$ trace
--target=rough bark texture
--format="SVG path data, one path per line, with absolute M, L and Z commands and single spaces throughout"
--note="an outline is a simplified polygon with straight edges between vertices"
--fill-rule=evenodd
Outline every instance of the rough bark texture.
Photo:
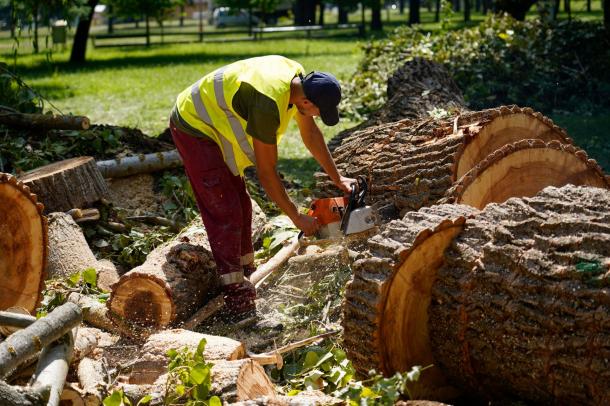
M 44 204 L 46 213 L 55 212 L 64 212 L 74 208 L 81 208 L 86 207 L 108 195 L 108 188 L 97 167 L 93 157 L 78 157 L 50 164 L 30 171 L 19 177 L 20 180 L 30 187 L 33 192 L 37 194 L 40 201 Z
M 0 343 L 0 377 L 4 377 L 23 362 L 27 360 L 33 356 L 43 348 L 64 335 L 70 330 L 80 324 L 82 317 L 81 309 L 76 305 L 72 303 L 66 303 L 55 309 L 45 317 L 41 318 L 24 329 L 12 334 L 4 342 Z
M 108 306 L 113 318 L 148 327 L 161 329 L 171 324 L 185 320 L 197 309 L 202 306 L 208 296 L 215 293 L 217 288 L 216 266 L 212 256 L 204 227 L 196 222 L 174 240 L 155 249 L 148 255 L 144 263 L 123 275 L 113 287 Z
M 77 373 L 79 382 L 82 389 L 81 395 L 86 405 L 100 405 L 103 398 L 104 389 L 107 384 L 107 379 L 108 375 L 102 363 L 102 361 L 89 358 L 83 358 L 78 366 Z
M 245 348 L 241 342 L 225 337 L 202 334 L 187 330 L 175 329 L 173 330 L 166 330 L 150 336 L 142 347 L 138 358 L 132 366 L 129 380 L 130 384 L 152 384 L 162 375 L 167 372 L 167 367 L 169 360 L 166 352 L 170 349 L 180 349 L 187 347 L 191 351 L 195 352 L 201 340 L 206 339 L 204 354 L 206 361 L 223 360 L 237 360 L 245 357 Z
M 334 157 L 340 172 L 345 176 L 363 175 L 368 178 L 370 191 L 368 200 L 378 208 L 383 218 L 398 218 L 407 211 L 416 210 L 423 206 L 435 204 L 453 184 L 490 154 L 505 145 L 525 139 L 539 139 L 545 142 L 557 141 L 568 145 L 572 141 L 566 136 L 565 131 L 554 125 L 551 120 L 527 108 L 505 106 L 500 108 L 469 113 L 442 119 L 426 119 L 415 121 L 406 120 L 370 128 L 355 133 L 343 141 L 342 145 L 334 151 Z M 317 174 L 317 185 L 321 195 L 326 196 L 336 195 L 336 189 L 325 174 Z
M 47 258 L 47 220 L 42 214 L 43 208 L 42 204 L 37 202 L 37 196 L 31 193 L 28 187 L 9 174 L 0 173 L 0 311 L 12 307 L 21 307 L 31 313 L 35 310 L 41 298 L 45 277 L 45 266 Z
M 372 113 L 368 120 L 353 128 L 340 132 L 328 144 L 330 150 L 334 151 L 344 139 L 355 132 L 369 127 L 391 122 L 395 122 L 405 119 L 413 120 L 427 118 L 434 114 L 438 115 L 444 111 L 455 113 L 464 112 L 468 110 L 460 90 L 446 69 L 438 63 L 422 58 L 416 58 L 402 65 L 388 80 L 387 87 L 387 102 L 383 107 Z
M 124 335 L 129 336 L 139 332 L 135 327 L 126 325 L 118 320 L 113 320 L 108 316 L 109 311 L 106 305 L 92 297 L 74 292 L 68 295 L 67 300 L 68 301 L 78 305 L 82 308 L 83 316 L 84 321 L 93 326 L 118 335 Z
M 550 187 L 532 198 L 511 199 L 502 204 L 491 204 L 479 213 L 463 205 L 441 205 L 409 213 L 401 220 L 393 221 L 369 241 L 371 256 L 357 263 L 354 278 L 347 287 L 343 323 L 349 357 L 362 373 L 373 367 L 388 374 L 418 365 L 436 365 L 422 374 L 422 383 L 436 388 L 431 393 L 442 398 L 438 387 L 449 383 L 485 398 L 512 396 L 543 404 L 607 404 L 610 400 L 610 212 L 610 190 L 569 185 L 562 188 Z M 442 232 L 454 227 L 454 233 Z
M 37 406 L 46 406 L 49 395 L 49 388 L 45 387 L 27 388 L 10 386 L 0 379 L 0 404 L 3 405 Z
M 80 272 L 88 268 L 95 268 L 98 273 L 98 280 L 101 281 L 100 287 L 104 289 L 118 280 L 118 274 L 113 264 L 108 261 L 98 261 L 94 255 L 86 241 L 81 228 L 73 219 L 70 215 L 60 212 L 48 214 L 48 251 L 47 274 L 48 278 L 65 278 L 75 273 Z

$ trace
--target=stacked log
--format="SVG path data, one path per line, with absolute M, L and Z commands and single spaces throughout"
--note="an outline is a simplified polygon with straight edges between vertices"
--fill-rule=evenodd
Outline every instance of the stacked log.
M 82 208 L 87 207 L 108 195 L 107 186 L 96 164 L 95 160 L 91 157 L 78 157 L 43 166 L 27 172 L 20 176 L 19 180 L 27 185 L 37 194 L 40 201 L 44 203 L 46 213 L 55 212 L 65 212 L 74 208 Z
M 45 267 L 47 256 L 47 225 L 46 218 L 42 215 L 43 207 L 37 200 L 36 195 L 32 194 L 27 186 L 9 174 L 0 173 L 0 311 L 14 306 L 22 308 L 31 313 L 35 310 L 41 299 L 42 291 L 45 278 Z
M 406 120 L 369 128 L 355 133 L 344 140 L 342 145 L 335 150 L 334 157 L 341 174 L 351 177 L 362 175 L 369 180 L 369 202 L 375 205 L 384 218 L 397 218 L 407 212 L 437 203 L 465 174 L 475 179 L 481 172 L 482 168 L 477 166 L 489 156 L 506 145 L 513 145 L 487 161 L 496 163 L 495 173 L 505 173 L 504 185 L 509 185 L 505 197 L 524 196 L 522 189 L 526 189 L 526 196 L 531 196 L 540 190 L 539 186 L 560 185 L 570 182 L 600 187 L 608 187 L 608 183 L 596 161 L 588 159 L 585 152 L 570 146 L 571 142 L 563 130 L 553 124 L 551 120 L 530 109 L 513 106 L 505 106 L 500 108 L 470 113 L 443 119 Z M 528 139 L 537 141 L 528 141 L 534 151 L 527 151 L 514 155 L 525 170 L 514 171 L 509 167 L 514 160 L 499 160 L 511 151 L 526 148 L 521 142 Z M 331 196 L 337 193 L 325 174 L 317 174 L 317 186 L 322 196 Z M 533 182 L 527 178 L 523 179 L 525 173 L 535 173 L 542 165 L 548 165 L 546 183 Z M 488 192 L 479 188 L 478 193 L 484 195 Z M 544 152 L 541 142 L 546 144 Z
M 390 222 L 368 242 L 370 257 L 356 262 L 354 277 L 346 288 L 343 326 L 347 354 L 362 374 L 373 368 L 388 375 L 419 365 L 435 365 L 421 374 L 419 392 L 430 399 L 452 396 L 454 386 L 487 399 L 513 395 L 536 403 L 583 404 L 607 404 L 610 400 L 610 279 L 610 190 L 569 185 L 562 188 L 550 187 L 532 198 L 513 198 L 501 204 L 490 204 L 482 212 L 465 205 L 440 205 L 409 213 L 403 219 Z

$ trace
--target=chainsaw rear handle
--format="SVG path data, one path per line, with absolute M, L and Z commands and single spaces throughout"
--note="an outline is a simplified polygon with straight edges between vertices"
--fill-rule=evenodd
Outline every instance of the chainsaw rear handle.
M 359 174 L 356 179 L 356 183 L 351 183 L 351 191 L 348 203 L 342 217 L 341 222 L 340 229 L 345 232 L 349 218 L 351 212 L 357 208 L 365 206 L 365 198 L 368 191 L 368 185 L 364 176 Z

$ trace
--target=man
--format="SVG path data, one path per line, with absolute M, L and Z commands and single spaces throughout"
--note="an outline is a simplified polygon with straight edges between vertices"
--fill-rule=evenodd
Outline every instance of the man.
M 340 85 L 334 76 L 321 72 L 313 72 L 304 76 L 303 66 L 289 59 L 273 55 L 237 61 L 210 73 L 181 93 L 171 114 L 170 128 L 174 142 L 183 160 L 186 173 L 192 186 L 216 263 L 223 288 L 226 310 L 233 314 L 242 314 L 255 309 L 256 290 L 247 279 L 255 269 L 251 233 L 252 206 L 243 178 L 245 168 L 255 164 L 259 179 L 267 194 L 292 221 L 306 236 L 315 233 L 319 226 L 314 218 L 300 213 L 288 196 L 276 170 L 278 156 L 277 146 L 291 119 L 296 118 L 304 144 L 338 187 L 348 194 L 354 180 L 340 176 L 313 116 L 320 116 L 326 125 L 336 125 L 339 120 L 337 107 L 341 98 Z

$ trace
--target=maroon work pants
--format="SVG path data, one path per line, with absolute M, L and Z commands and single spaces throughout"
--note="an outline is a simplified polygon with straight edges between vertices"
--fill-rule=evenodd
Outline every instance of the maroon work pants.
M 176 128 L 174 124 L 170 122 L 170 129 L 174 142 L 183 161 L 186 173 L 192 187 L 197 203 L 208 237 L 219 275 L 226 275 L 230 273 L 242 271 L 242 265 L 247 265 L 253 263 L 253 250 L 251 233 L 252 211 L 251 201 L 243 177 L 233 175 L 225 163 L 220 149 L 216 143 L 212 141 L 195 137 L 185 133 Z

